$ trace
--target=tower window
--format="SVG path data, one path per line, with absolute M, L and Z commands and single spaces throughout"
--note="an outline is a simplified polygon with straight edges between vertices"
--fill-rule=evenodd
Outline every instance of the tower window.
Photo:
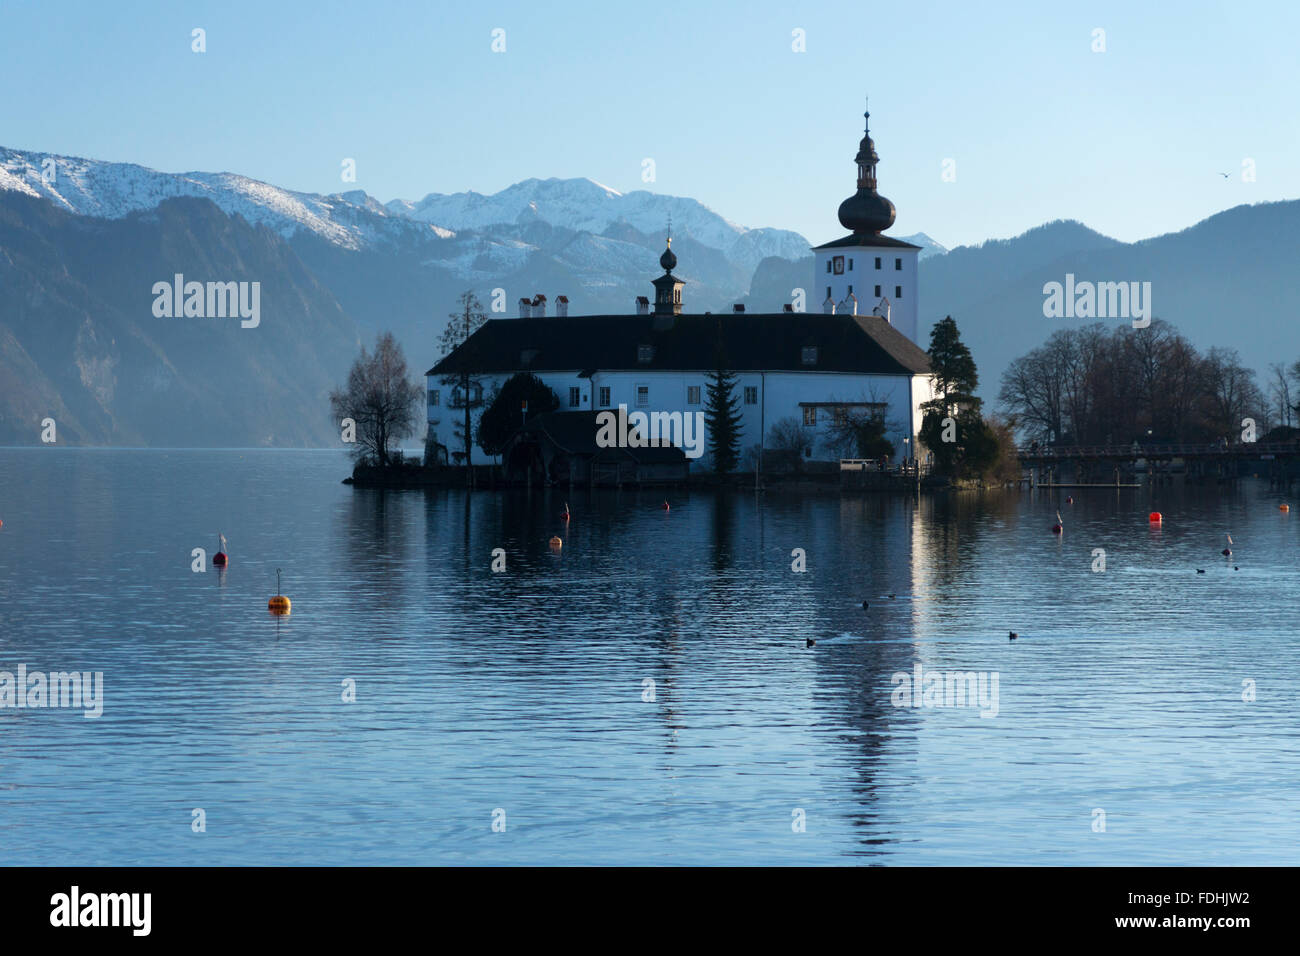
M 828 258 L 826 262 L 826 271 L 829 275 L 832 271 L 832 261 Z
M 848 269 L 849 271 L 853 271 L 853 259 L 850 257 L 848 260 Z
M 901 258 L 895 258 L 895 267 L 896 271 L 901 271 L 902 267 L 902 262 Z
M 831 287 L 826 287 L 826 298 L 828 299 L 832 297 L 832 292 Z
M 853 286 L 850 284 L 848 287 L 848 294 L 852 295 L 853 293 Z
M 882 265 L 882 261 L 881 257 L 875 257 L 875 269 L 880 270 Z
M 874 296 L 878 298 L 882 296 L 882 288 L 879 284 L 874 287 Z
M 901 286 L 895 286 L 895 298 L 901 298 L 902 291 Z

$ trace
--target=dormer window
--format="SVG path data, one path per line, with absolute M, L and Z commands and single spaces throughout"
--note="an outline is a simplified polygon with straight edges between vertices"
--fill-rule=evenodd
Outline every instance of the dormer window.
M 637 349 L 637 361 L 641 364 L 647 364 L 653 360 L 654 354 L 654 347 L 650 345 L 639 345 Z
M 818 348 L 815 346 L 804 346 L 801 351 L 801 360 L 803 365 L 807 366 L 816 365 L 818 356 Z

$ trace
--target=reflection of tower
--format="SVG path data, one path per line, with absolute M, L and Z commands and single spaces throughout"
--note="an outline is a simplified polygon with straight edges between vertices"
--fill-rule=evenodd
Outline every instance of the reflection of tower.
M 814 297 L 824 312 L 873 312 L 884 315 L 893 325 L 915 342 L 917 333 L 919 311 L 917 269 L 920 247 L 881 234 L 895 223 L 895 204 L 878 193 L 877 166 L 880 160 L 869 132 L 869 112 L 864 112 L 865 128 L 855 160 L 857 171 L 857 191 L 840 205 L 838 215 L 841 226 L 852 231 L 850 235 L 815 248 Z M 856 308 L 859 302 L 868 304 L 864 310 Z

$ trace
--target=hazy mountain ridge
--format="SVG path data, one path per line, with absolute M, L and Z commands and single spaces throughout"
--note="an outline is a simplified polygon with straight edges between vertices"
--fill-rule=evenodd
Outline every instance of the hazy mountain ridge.
M 325 403 L 328 390 L 345 372 L 360 340 L 356 327 L 283 239 L 268 229 L 228 216 L 208 200 L 177 198 L 116 220 L 76 217 L 37 197 L 12 192 L 0 194 L 0 443 L 39 444 L 40 420 L 54 417 L 61 444 L 234 445 L 321 445 L 338 435 Z M 156 317 L 153 284 L 172 280 L 178 272 L 188 281 L 260 282 L 260 325 L 242 329 L 239 318 Z
M 948 313 L 955 317 L 979 365 L 983 396 L 996 397 L 1002 372 L 1012 360 L 1042 343 L 1055 329 L 1098 322 L 1130 325 L 1122 318 L 1048 318 L 1043 315 L 1044 285 L 1074 275 L 1078 282 L 1150 282 L 1154 317 L 1168 320 L 1200 349 L 1222 346 L 1238 349 L 1246 364 L 1262 373 L 1272 362 L 1291 362 L 1300 357 L 1300 327 L 1291 319 L 1300 307 L 1300 290 L 1294 285 L 1291 249 L 1300 238 L 1300 200 L 1237 206 L 1179 231 L 1132 243 L 1111 239 L 1071 220 L 1046 224 L 1015 238 L 953 249 L 947 255 L 926 261 L 921 270 L 921 319 L 925 328 Z

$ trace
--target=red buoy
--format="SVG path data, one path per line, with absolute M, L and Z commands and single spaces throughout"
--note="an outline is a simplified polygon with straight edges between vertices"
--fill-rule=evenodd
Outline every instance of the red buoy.
M 223 535 L 219 534 L 219 547 L 217 552 L 212 559 L 213 566 L 223 568 L 227 566 L 228 562 L 228 557 L 225 552 L 225 548 L 227 543 Z
M 1052 528 L 1052 532 L 1055 534 L 1059 534 L 1063 533 L 1063 526 L 1060 524 L 1055 524 Z
M 669 503 L 666 501 L 664 501 L 661 507 L 663 511 L 669 511 L 670 509 Z
M 1162 523 L 1162 514 L 1159 512 L 1151 512 L 1149 515 L 1149 522 L 1155 524 Z

